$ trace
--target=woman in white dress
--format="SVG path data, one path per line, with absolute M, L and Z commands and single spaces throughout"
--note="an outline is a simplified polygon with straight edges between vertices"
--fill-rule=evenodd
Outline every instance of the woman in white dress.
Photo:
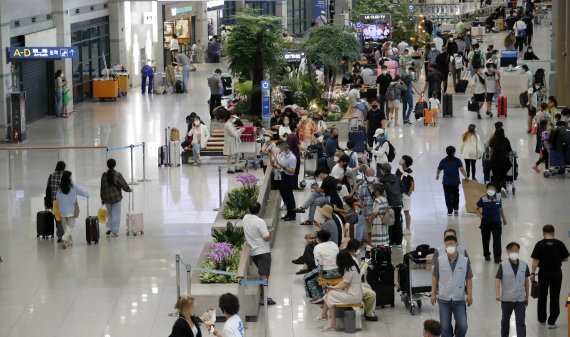
M 243 169 L 239 168 L 239 145 L 241 134 L 241 130 L 237 129 L 234 124 L 238 118 L 237 115 L 232 114 L 227 117 L 226 122 L 224 126 L 224 144 L 223 153 L 227 158 L 227 173 L 232 174 L 236 172 L 243 172 Z M 235 160 L 235 165 L 233 164 Z
M 323 321 L 331 318 L 330 324 L 323 329 L 323 332 L 336 330 L 336 312 L 334 306 L 337 304 L 360 304 L 362 301 L 362 285 L 359 267 L 348 251 L 340 251 L 336 258 L 337 265 L 343 281 L 335 286 L 325 285 L 327 293 L 324 297 L 324 303 L 322 312 L 316 320 Z

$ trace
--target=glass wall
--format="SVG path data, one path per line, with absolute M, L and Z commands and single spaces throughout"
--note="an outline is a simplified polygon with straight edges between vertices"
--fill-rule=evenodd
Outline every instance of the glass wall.
M 301 35 L 309 28 L 306 23 L 307 21 L 306 0 L 287 0 L 287 29 L 290 34 L 297 35 Z
M 110 50 L 108 17 L 96 19 L 71 25 L 71 38 L 72 46 L 77 46 L 79 50 L 79 57 L 72 60 L 73 68 L 73 95 L 75 104 L 92 98 L 92 80 L 100 75 L 105 66 L 105 61 L 107 68 L 111 67 L 109 54 Z

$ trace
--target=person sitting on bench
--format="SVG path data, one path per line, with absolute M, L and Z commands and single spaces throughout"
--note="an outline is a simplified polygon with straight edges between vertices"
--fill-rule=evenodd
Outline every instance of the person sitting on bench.
M 338 193 L 338 181 L 330 175 L 327 168 L 318 168 L 316 171 L 316 176 L 320 178 L 317 182 L 311 185 L 311 192 L 306 199 L 302 206 L 294 210 L 298 213 L 304 213 L 308 208 L 309 210 L 308 219 L 300 225 L 313 225 L 314 217 L 316 208 L 322 206 L 330 199 L 330 202 L 335 206 L 339 208 L 343 207 L 342 201 Z

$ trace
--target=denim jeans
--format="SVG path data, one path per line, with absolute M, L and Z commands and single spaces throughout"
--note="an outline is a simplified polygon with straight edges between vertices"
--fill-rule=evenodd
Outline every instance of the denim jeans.
M 310 204 L 309 208 L 308 221 L 313 221 L 316 209 L 316 208 L 321 206 L 328 202 L 328 197 L 324 196 L 324 195 L 314 199 L 312 203 Z
M 455 302 L 438 300 L 439 307 L 440 321 L 442 328 L 442 332 L 441 337 L 465 337 L 467 332 L 468 326 L 466 310 L 466 302 Z M 453 327 L 451 322 L 452 314 L 455 320 L 455 330 Z M 456 334 L 454 336 L 454 329 Z
M 514 309 L 515 314 L 516 328 L 516 337 L 526 337 L 525 313 L 526 309 L 526 302 L 508 302 L 502 301 L 501 304 L 502 315 L 501 324 L 501 337 L 509 337 L 510 319 Z
M 55 111 L 56 117 L 58 117 L 62 115 L 63 111 L 63 104 L 62 102 L 63 96 L 62 92 L 57 92 L 56 90 L 55 95 L 55 106 L 56 110 Z
M 365 227 L 365 222 L 364 217 L 361 213 L 359 216 L 358 222 L 356 226 L 355 239 L 362 241 L 364 235 Z
M 107 230 L 109 230 L 113 233 L 117 234 L 119 233 L 121 214 L 121 201 L 119 201 L 119 202 L 111 204 L 107 204 L 105 205 L 108 211 L 108 215 L 107 224 L 106 223 Z
M 188 91 L 188 83 L 191 67 L 190 65 L 185 65 L 183 68 L 183 86 L 185 91 Z
M 403 114 L 403 120 L 405 121 L 409 121 L 410 116 L 414 108 L 413 98 L 413 94 L 409 93 L 406 93 L 402 98 L 403 106 L 402 110 Z
M 193 157 L 194 161 L 196 161 L 200 160 L 201 146 L 201 144 L 197 142 L 192 142 L 192 147 Z

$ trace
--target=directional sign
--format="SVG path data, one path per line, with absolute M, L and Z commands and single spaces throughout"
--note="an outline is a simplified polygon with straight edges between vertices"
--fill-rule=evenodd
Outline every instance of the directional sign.
M 78 58 L 78 47 L 9 47 L 9 59 L 50 59 L 73 58 Z
M 267 80 L 263 80 L 262 82 L 261 80 L 262 101 L 262 117 L 266 118 L 270 117 L 270 112 L 271 106 L 270 99 L 271 91 L 270 82 Z

